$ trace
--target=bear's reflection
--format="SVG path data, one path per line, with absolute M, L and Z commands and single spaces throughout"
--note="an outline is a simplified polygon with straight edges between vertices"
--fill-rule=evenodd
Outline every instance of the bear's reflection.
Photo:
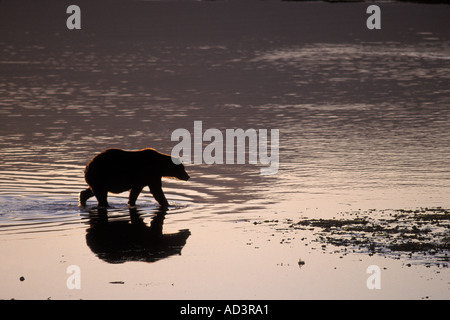
M 89 220 L 90 227 L 87 229 L 86 240 L 88 247 L 101 259 L 110 263 L 122 263 L 128 261 L 137 261 L 154 262 L 168 257 L 174 255 L 180 254 L 190 234 L 190 230 L 180 230 L 179 232 L 171 234 L 163 234 L 163 223 L 165 218 L 166 210 L 160 209 L 152 219 L 150 226 L 147 226 L 136 208 L 130 208 L 130 219 L 120 220 L 108 219 L 107 209 L 102 208 L 91 212 L 90 211 Z

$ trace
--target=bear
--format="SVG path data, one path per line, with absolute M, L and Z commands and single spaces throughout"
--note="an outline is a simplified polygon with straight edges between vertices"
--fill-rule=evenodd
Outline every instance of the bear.
M 168 208 L 168 202 L 162 190 L 162 177 L 170 177 L 186 181 L 190 178 L 185 169 L 183 164 L 177 159 L 173 158 L 169 155 L 161 153 L 151 148 L 147 148 L 137 151 L 127 151 L 120 149 L 108 149 L 98 154 L 87 163 L 84 173 L 85 180 L 89 187 L 79 193 L 79 206 L 85 206 L 88 199 L 95 196 L 98 202 L 98 207 L 108 207 L 107 196 L 108 192 L 119 193 L 129 191 L 129 206 L 135 206 L 137 198 L 144 187 L 148 186 L 154 198 L 162 208 Z

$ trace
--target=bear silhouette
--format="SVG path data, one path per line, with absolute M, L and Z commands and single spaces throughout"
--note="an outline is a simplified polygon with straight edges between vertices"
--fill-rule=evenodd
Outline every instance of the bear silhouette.
M 162 177 L 171 177 L 186 181 L 190 178 L 182 163 L 177 164 L 173 161 L 171 156 L 161 153 L 151 148 L 147 148 L 137 151 L 127 151 L 119 149 L 109 149 L 102 152 L 90 160 L 85 169 L 85 180 L 88 184 L 89 188 L 80 192 L 79 197 L 79 204 L 84 207 L 87 201 L 90 197 L 95 196 L 100 207 L 108 207 L 107 197 L 108 192 L 117 193 L 130 191 L 128 205 L 134 206 L 140 193 L 145 186 L 149 186 L 150 191 L 155 199 L 161 207 L 168 207 L 168 202 L 162 190 Z

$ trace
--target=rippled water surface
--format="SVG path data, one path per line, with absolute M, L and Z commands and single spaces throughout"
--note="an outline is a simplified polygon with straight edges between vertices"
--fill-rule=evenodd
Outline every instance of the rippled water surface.
M 77 206 L 77 193 L 86 187 L 83 177 L 84 165 L 96 153 L 111 147 L 133 150 L 150 146 L 168 154 L 176 143 L 171 140 L 171 133 L 178 128 L 186 128 L 193 134 L 193 121 L 202 121 L 204 129 L 280 129 L 279 172 L 271 176 L 262 176 L 257 165 L 186 165 L 191 181 L 165 181 L 163 187 L 172 206 L 165 223 L 172 231 L 190 227 L 195 244 L 195 227 L 211 224 L 226 236 L 229 227 L 244 230 L 248 226 L 237 222 L 255 219 L 273 219 L 275 213 L 294 220 L 314 208 L 315 215 L 333 216 L 344 210 L 373 209 L 399 209 L 423 207 L 449 207 L 450 175 L 450 51 L 447 27 L 407 27 L 399 22 L 395 34 L 387 34 L 391 27 L 386 21 L 386 35 L 376 39 L 354 30 L 353 22 L 343 26 L 340 37 L 325 36 L 330 27 L 325 27 L 322 33 L 316 23 L 311 23 L 312 33 L 302 35 L 304 19 L 295 19 L 311 11 L 333 17 L 327 4 L 305 5 L 306 13 L 297 6 L 279 5 L 276 10 L 227 7 L 224 12 L 216 7 L 224 4 L 169 4 L 138 2 L 127 7 L 124 18 L 136 14 L 127 27 L 110 20 L 121 11 L 120 2 L 112 6 L 112 14 L 101 23 L 93 15 L 101 10 L 93 7 L 83 20 L 83 30 L 70 32 L 57 24 L 62 21 L 35 22 L 35 28 L 0 18 L 0 36 L 0 239 L 7 241 L 45 237 L 58 238 L 86 230 L 96 201 L 90 200 L 86 209 Z M 112 196 L 109 215 L 120 220 L 128 217 L 126 193 Z M 139 212 L 148 223 L 158 208 L 146 189 L 138 199 Z M 32 10 L 20 13 L 22 4 L 0 3 L 0 15 L 31 17 Z M 286 14 L 285 24 L 271 29 L 264 23 L 271 14 Z M 156 13 L 169 8 L 172 13 L 166 22 L 157 18 Z M 389 13 L 408 9 L 405 5 L 386 4 Z M 432 20 L 439 8 L 426 7 L 426 16 Z M 417 14 L 418 7 L 412 5 L 411 15 Z M 145 20 L 145 10 L 155 18 Z M 210 236 L 201 228 L 200 238 Z M 229 18 L 238 22 L 221 25 Z M 175 31 L 185 30 L 185 37 Z M 225 18 L 231 12 L 239 14 Z

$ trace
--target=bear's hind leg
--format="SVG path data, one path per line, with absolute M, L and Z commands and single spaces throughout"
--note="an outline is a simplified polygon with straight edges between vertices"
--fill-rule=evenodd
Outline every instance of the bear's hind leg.
M 94 190 L 94 194 L 97 199 L 98 203 L 98 207 L 109 207 L 109 205 L 107 201 L 107 191 L 102 191 Z
M 79 205 L 82 206 L 86 206 L 86 201 L 93 196 L 94 196 L 94 194 L 90 188 L 88 188 L 80 192 L 79 197 Z

